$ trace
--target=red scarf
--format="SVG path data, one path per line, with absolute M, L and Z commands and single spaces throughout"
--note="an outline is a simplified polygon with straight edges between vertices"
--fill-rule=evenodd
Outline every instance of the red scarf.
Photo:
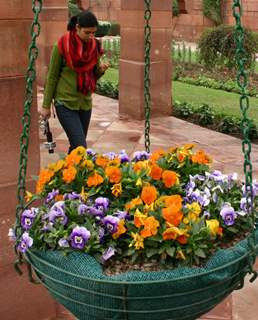
M 64 58 L 68 66 L 72 69 L 76 71 L 77 75 L 77 87 L 78 91 L 86 95 L 90 92 L 94 92 L 96 85 L 97 78 L 95 74 L 94 69 L 98 61 L 99 56 L 103 54 L 103 53 L 96 39 L 90 39 L 86 42 L 82 41 L 77 34 L 76 30 L 71 30 L 73 31 L 69 31 L 59 39 L 58 43 L 58 47 L 59 51 Z

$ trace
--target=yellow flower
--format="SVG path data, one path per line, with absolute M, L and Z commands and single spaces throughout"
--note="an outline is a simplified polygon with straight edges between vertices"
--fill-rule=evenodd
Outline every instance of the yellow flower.
M 116 197 L 118 197 L 122 192 L 122 188 L 121 183 L 117 183 L 119 184 L 114 184 L 111 189 L 112 190 L 112 194 Z
M 27 191 L 26 192 L 25 198 L 26 202 L 32 201 L 31 200 L 33 196 L 33 194 L 31 192 Z
M 48 165 L 48 169 L 49 169 L 55 172 L 55 173 L 62 169 L 65 165 L 65 161 L 61 159 L 62 160 L 57 161 L 56 163 L 52 163 Z
M 118 228 L 116 232 L 112 235 L 113 239 L 117 239 L 121 236 L 120 235 L 124 234 L 127 230 L 124 225 L 125 224 L 125 220 L 123 219 L 121 220 L 120 220 L 118 224 Z
M 142 186 L 142 179 L 140 178 L 138 178 L 136 182 L 136 186 Z
M 193 213 L 197 216 L 199 216 L 201 212 L 201 208 L 199 204 L 196 202 L 191 203 L 193 204 L 187 204 L 186 206 L 189 210 L 189 211 Z
M 83 167 L 85 167 L 91 171 L 94 169 L 94 165 L 92 161 L 90 160 L 84 160 L 81 165 Z
M 210 230 L 211 235 L 216 236 L 219 232 L 220 231 L 219 228 L 220 230 L 219 221 L 216 219 L 209 219 L 211 220 L 206 220 L 206 224 L 207 226 Z
M 132 247 L 134 244 L 135 249 L 138 250 L 142 248 L 143 250 L 144 248 L 144 238 L 140 235 L 137 233 L 133 233 L 132 231 L 131 235 L 133 239 L 134 240 L 130 243 L 129 247 Z
M 88 197 L 88 194 L 85 192 L 84 187 L 83 185 L 80 195 L 83 201 L 86 201 Z
M 178 250 L 177 253 L 176 258 L 178 259 L 185 260 L 186 258 L 182 250 Z
M 78 146 L 78 147 L 73 150 L 72 150 L 71 154 L 76 154 L 82 156 L 84 156 L 86 152 L 86 151 L 85 147 L 81 146 Z

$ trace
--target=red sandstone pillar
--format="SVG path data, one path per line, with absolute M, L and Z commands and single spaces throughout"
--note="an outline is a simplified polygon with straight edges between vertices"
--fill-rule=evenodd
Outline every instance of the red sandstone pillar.
M 121 116 L 128 116 L 137 119 L 144 119 L 144 113 L 144 27 L 145 23 L 144 16 L 144 0 L 121 0 L 121 9 L 119 22 L 121 26 L 121 50 L 120 69 L 119 92 L 119 112 Z M 152 14 L 151 23 L 152 31 L 151 70 L 151 78 L 152 116 L 171 115 L 171 78 L 172 74 L 171 57 L 171 50 L 172 18 L 171 0 L 152 0 Z
M 1 246 L 0 255 L 0 319 L 7 320 L 21 319 L 32 320 L 40 320 L 55 314 L 55 306 L 53 301 L 42 287 L 29 284 L 26 273 L 22 278 L 14 271 L 13 262 L 15 258 L 12 247 L 7 237 L 8 231 L 15 219 L 15 208 L 17 203 L 16 196 L 16 190 L 19 162 L 19 139 L 22 128 L 21 120 L 23 112 L 23 105 L 25 89 L 25 74 L 27 66 L 27 48 L 30 41 L 30 27 L 32 19 L 31 1 L 26 0 L 0 1 L 0 49 L 1 53 L 0 66 L 0 161 L 0 239 Z M 32 117 L 29 150 L 27 185 L 31 183 L 31 174 L 38 174 L 39 166 L 39 146 L 36 104 L 36 98 L 32 108 Z
M 50 57 L 53 45 L 58 39 L 62 34 L 66 32 L 68 17 L 67 0 L 44 0 L 42 12 L 40 16 L 41 28 L 41 32 L 38 41 L 40 51 L 38 60 L 37 65 L 37 82 L 39 86 L 44 86 L 46 76 L 50 59 Z

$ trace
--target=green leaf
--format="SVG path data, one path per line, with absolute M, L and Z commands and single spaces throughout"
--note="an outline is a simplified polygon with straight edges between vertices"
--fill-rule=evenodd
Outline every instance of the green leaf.
M 174 248 L 176 247 L 171 247 L 166 249 L 166 252 L 170 257 L 174 257 L 176 249 Z
M 199 257 L 202 258 L 206 258 L 206 254 L 205 254 L 204 250 L 203 250 L 200 248 L 198 248 L 198 249 L 194 251 L 194 254 Z

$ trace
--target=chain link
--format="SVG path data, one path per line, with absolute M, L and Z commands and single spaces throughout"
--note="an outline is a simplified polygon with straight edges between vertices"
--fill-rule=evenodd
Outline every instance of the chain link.
M 151 105 L 150 82 L 150 63 L 151 41 L 151 28 L 150 24 L 151 14 L 151 0 L 145 0 L 145 13 L 144 17 L 146 22 L 145 24 L 144 33 L 144 42 L 145 54 L 144 59 L 145 63 L 144 70 L 144 101 L 145 121 L 145 150 L 150 153 L 150 121 Z
M 241 129 L 243 134 L 242 149 L 244 156 L 245 189 L 247 207 L 247 211 L 250 217 L 250 229 L 252 233 L 250 237 L 248 237 L 248 244 L 250 249 L 249 264 L 249 270 L 253 275 L 251 282 L 257 277 L 257 272 L 253 270 L 253 265 L 256 259 L 256 251 L 255 246 L 256 242 L 255 235 L 255 211 L 253 205 L 253 187 L 251 155 L 251 143 L 249 138 L 250 128 L 251 124 L 247 114 L 249 107 L 249 98 L 246 91 L 248 83 L 247 75 L 247 71 L 245 70 L 246 58 L 246 53 L 244 47 L 244 30 L 241 22 L 242 10 L 241 0 L 233 0 L 232 8 L 234 17 L 236 22 L 235 30 L 236 50 L 236 55 L 238 71 L 237 76 L 237 83 L 240 89 L 241 89 L 240 106 L 242 114 L 241 125 Z
M 29 56 L 29 65 L 27 69 L 26 76 L 26 90 L 25 95 L 24 110 L 22 118 L 22 124 L 23 128 L 22 133 L 20 139 L 20 158 L 19 165 L 18 182 L 17 193 L 18 203 L 16 207 L 16 212 L 15 233 L 18 240 L 22 233 L 20 218 L 20 214 L 24 208 L 25 203 L 24 199 L 26 190 L 25 187 L 27 168 L 28 155 L 29 137 L 30 128 L 31 120 L 31 115 L 30 111 L 33 101 L 33 85 L 36 78 L 36 73 L 35 66 L 38 55 L 39 50 L 36 44 L 37 37 L 39 36 L 40 32 L 39 15 L 42 9 L 43 0 L 32 0 L 32 10 L 34 14 L 34 19 L 31 26 L 31 43 L 29 47 L 28 58 Z M 15 248 L 16 255 L 18 256 L 18 260 L 15 263 L 15 268 L 20 274 L 19 266 L 22 262 L 22 257 Z

